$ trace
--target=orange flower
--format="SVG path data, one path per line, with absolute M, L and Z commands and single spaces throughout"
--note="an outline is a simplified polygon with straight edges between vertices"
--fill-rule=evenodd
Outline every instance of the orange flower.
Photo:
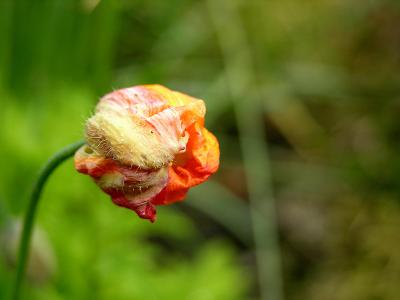
M 203 101 L 158 85 L 144 85 L 118 90 L 104 96 L 97 105 L 95 114 L 86 122 L 86 136 L 87 144 L 78 150 L 75 155 L 75 167 L 79 172 L 90 175 L 101 189 L 110 195 L 115 204 L 134 210 L 140 217 L 154 222 L 156 217 L 155 205 L 163 205 L 183 200 L 189 188 L 201 183 L 217 170 L 219 165 L 219 147 L 217 139 L 204 126 L 205 105 Z

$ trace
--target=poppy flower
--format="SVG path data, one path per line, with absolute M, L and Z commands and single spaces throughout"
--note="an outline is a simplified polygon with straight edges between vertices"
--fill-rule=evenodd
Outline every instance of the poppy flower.
M 205 105 L 203 101 L 159 85 L 142 85 L 118 90 L 108 94 L 101 98 L 92 117 L 87 120 L 85 131 L 87 143 L 75 153 L 75 167 L 79 172 L 89 175 L 104 192 L 110 195 L 113 202 L 118 205 L 135 211 L 140 217 L 154 222 L 156 217 L 155 205 L 163 205 L 183 200 L 190 188 L 203 182 L 219 168 L 219 147 L 217 138 L 204 127 Z

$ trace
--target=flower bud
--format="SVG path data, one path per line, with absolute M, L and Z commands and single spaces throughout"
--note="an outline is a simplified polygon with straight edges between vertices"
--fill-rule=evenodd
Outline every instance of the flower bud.
M 168 204 L 183 199 L 189 188 L 204 181 L 217 170 L 219 163 L 219 147 L 216 138 L 204 128 L 205 105 L 203 101 L 168 89 L 159 85 L 148 85 L 128 88 L 112 92 L 102 98 L 96 108 L 96 112 L 86 123 L 86 136 L 87 144 L 77 151 L 75 158 L 75 166 L 79 172 L 90 175 L 102 190 L 109 194 L 115 204 L 134 210 L 140 217 L 154 221 L 156 212 L 154 205 L 161 204 Z

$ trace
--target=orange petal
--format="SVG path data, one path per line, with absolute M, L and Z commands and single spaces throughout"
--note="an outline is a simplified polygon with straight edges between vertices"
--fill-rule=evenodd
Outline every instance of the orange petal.
M 174 163 L 169 170 L 169 177 L 168 184 L 160 194 L 156 196 L 152 203 L 157 204 L 167 204 L 176 201 L 183 200 L 189 188 L 204 182 L 210 175 L 216 172 L 219 166 L 219 145 L 217 140 L 213 134 L 203 127 L 196 123 L 188 129 L 190 137 L 187 146 L 187 151 L 183 154 L 179 155 Z
M 113 202 L 118 205 L 134 210 L 140 217 L 154 221 L 156 213 L 153 205 L 151 202 L 155 195 L 159 194 L 166 185 L 168 178 L 168 172 L 167 168 L 148 170 L 139 169 L 136 167 L 125 166 L 120 164 L 114 160 L 101 157 L 94 152 L 90 151 L 89 147 L 85 145 L 78 150 L 75 155 L 75 167 L 79 172 L 90 175 L 101 189 L 106 193 L 110 195 Z

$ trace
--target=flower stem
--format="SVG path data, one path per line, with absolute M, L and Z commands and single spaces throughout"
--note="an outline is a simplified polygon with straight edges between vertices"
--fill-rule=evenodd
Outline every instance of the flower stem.
M 12 292 L 12 300 L 18 300 L 20 296 L 21 285 L 24 277 L 27 261 L 33 226 L 36 213 L 42 190 L 48 178 L 60 164 L 72 156 L 73 156 L 77 149 L 85 143 L 84 141 L 80 141 L 65 147 L 51 157 L 43 167 L 39 173 L 30 196 L 29 205 L 28 209 L 24 218 L 24 223 L 19 245 L 17 260 L 17 266 L 15 279 Z

